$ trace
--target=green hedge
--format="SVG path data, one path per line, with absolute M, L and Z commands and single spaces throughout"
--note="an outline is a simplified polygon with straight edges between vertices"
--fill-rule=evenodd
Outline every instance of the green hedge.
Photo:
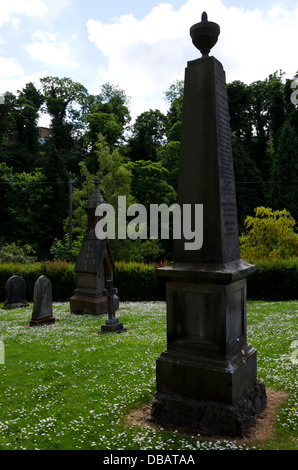
M 298 258 L 283 261 L 277 260 L 257 262 L 257 271 L 248 278 L 248 298 L 256 300 L 298 300 Z M 40 275 L 44 274 L 48 276 L 52 284 L 54 301 L 67 301 L 73 295 L 76 285 L 76 277 L 74 269 L 74 264 L 65 262 L 45 262 L 22 265 L 18 264 L 0 264 L 0 301 L 5 301 L 5 287 L 7 279 L 13 275 L 20 274 L 26 281 L 26 295 L 28 302 L 33 300 L 34 283 Z M 128 263 L 116 262 L 115 285 L 118 289 L 120 301 L 136 301 L 165 300 L 165 281 L 156 276 L 154 265 L 132 262 Z
M 48 276 L 52 284 L 53 301 L 61 301 L 68 300 L 73 294 L 76 283 L 76 278 L 74 270 L 74 264 L 58 261 L 60 262 L 47 262 L 27 264 L 20 264 L 8 263 L 0 264 L 0 301 L 4 301 L 6 296 L 5 288 L 7 280 L 14 275 L 19 275 L 23 277 L 26 283 L 26 297 L 29 302 L 33 300 L 34 285 L 39 276 L 44 274 L 44 275 Z
M 285 300 L 298 300 L 298 258 L 293 258 L 288 260 L 272 260 L 260 261 L 256 263 L 257 271 L 249 277 L 247 282 L 249 299 L 260 300 L 280 301 Z
M 165 291 L 165 282 L 155 275 L 155 265 L 133 262 L 115 262 L 115 287 L 118 287 L 119 298 L 124 301 L 132 301 L 137 300 L 141 301 L 158 300 L 165 300 L 166 296 Z
M 26 297 L 28 301 L 32 301 L 33 297 L 34 285 L 38 277 L 43 274 L 47 275 L 52 283 L 53 295 L 53 301 L 59 301 L 68 300 L 74 293 L 76 285 L 76 275 L 74 269 L 74 264 L 60 261 L 58 262 L 49 262 L 26 264 L 20 264 L 6 263 L 0 264 L 0 301 L 4 301 L 6 296 L 5 287 L 7 280 L 14 275 L 19 275 L 23 277 L 26 283 Z M 128 263 L 121 262 L 116 264 L 115 281 L 114 286 L 118 288 L 119 296 L 122 301 L 137 300 L 165 300 L 165 289 L 164 284 L 155 274 L 155 266 L 141 263 L 136 263 L 132 262 Z

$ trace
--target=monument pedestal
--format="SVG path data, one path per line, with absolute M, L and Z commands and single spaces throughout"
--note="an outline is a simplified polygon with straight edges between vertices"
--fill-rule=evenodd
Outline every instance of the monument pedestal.
M 157 390 L 152 409 L 152 417 L 160 424 L 170 426 L 179 426 L 190 429 L 196 429 L 220 435 L 237 435 L 245 433 L 266 403 L 265 388 L 256 380 L 257 370 L 256 351 L 246 340 L 246 276 L 255 271 L 256 267 L 240 260 L 226 264 L 184 263 L 171 263 L 166 267 L 157 270 L 158 275 L 166 278 L 167 304 L 167 348 L 157 360 L 156 367 Z
M 108 309 L 108 300 L 107 296 L 100 293 L 100 291 L 86 286 L 78 285 L 76 289 L 74 294 L 70 300 L 71 312 L 78 315 L 93 315 L 98 316 L 107 313 Z M 119 297 L 116 295 L 114 295 L 115 308 L 118 309 L 119 307 Z M 94 283 L 96 283 L 96 275 L 95 279 Z

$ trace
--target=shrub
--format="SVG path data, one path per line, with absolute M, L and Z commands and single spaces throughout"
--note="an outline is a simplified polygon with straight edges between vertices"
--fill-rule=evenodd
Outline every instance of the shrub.
M 280 211 L 274 211 L 270 208 L 258 207 L 255 210 L 256 217 L 247 217 L 245 221 L 246 234 L 240 237 L 241 258 L 256 261 L 270 258 L 283 259 L 287 259 L 298 256 L 298 235 L 295 233 L 294 228 L 296 223 L 288 211 L 284 210 Z
M 12 244 L 7 244 L 1 247 L 0 252 L 0 263 L 30 263 L 35 262 L 37 258 L 36 259 L 35 253 L 31 247 L 27 243 L 21 247 L 14 243 L 10 243 Z
M 72 245 L 72 251 L 69 250 L 69 236 L 67 233 L 62 240 L 58 240 L 56 237 L 50 249 L 50 251 L 54 261 L 67 261 L 76 260 L 79 254 L 82 245 L 83 235 L 78 236 L 77 239 L 73 240 Z

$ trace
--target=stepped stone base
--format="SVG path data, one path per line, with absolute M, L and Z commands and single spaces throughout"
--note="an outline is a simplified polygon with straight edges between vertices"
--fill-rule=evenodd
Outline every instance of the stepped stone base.
M 106 296 L 83 295 L 79 293 L 75 293 L 75 294 L 70 300 L 70 308 L 72 314 L 81 315 L 92 315 L 99 316 L 104 314 L 108 312 L 108 300 Z M 114 296 L 115 310 L 119 309 L 119 299 L 116 295 Z
M 55 323 L 55 318 L 53 317 L 44 317 L 46 318 L 35 319 L 31 319 L 30 323 L 30 327 L 39 326 L 47 325 L 51 325 Z
M 114 318 L 115 319 L 107 320 L 105 321 L 105 325 L 102 325 L 101 328 L 101 333 L 118 332 L 126 331 L 125 327 L 124 329 L 123 327 L 123 323 L 120 323 L 118 319 Z
M 230 404 L 211 401 L 202 401 L 191 399 L 185 397 L 159 392 L 156 393 L 151 412 L 151 419 L 160 425 L 177 428 L 187 431 L 196 431 L 226 437 L 241 437 L 245 435 L 254 424 L 257 417 L 265 408 L 267 399 L 265 388 L 262 382 L 256 380 L 247 390 L 237 402 L 232 405 Z

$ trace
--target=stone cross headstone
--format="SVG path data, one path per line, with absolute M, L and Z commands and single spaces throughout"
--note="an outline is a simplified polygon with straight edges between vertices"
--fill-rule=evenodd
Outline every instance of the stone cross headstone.
M 103 197 L 98 188 L 98 184 L 96 180 L 95 188 L 86 205 L 85 210 L 87 214 L 87 226 L 80 252 L 75 265 L 75 271 L 77 275 L 77 283 L 74 295 L 70 298 L 70 305 L 71 313 L 76 314 L 101 315 L 108 312 L 108 299 L 106 293 L 106 283 L 108 278 L 113 278 L 115 268 L 113 258 L 110 249 L 108 239 L 101 240 L 96 237 L 95 227 L 100 218 L 95 216 L 95 212 L 98 205 L 105 204 Z M 116 311 L 119 306 L 119 298 L 114 294 L 114 307 Z
M 101 330 L 103 333 L 112 332 L 119 332 L 125 330 L 125 328 L 123 328 L 123 323 L 119 323 L 119 319 L 115 318 L 115 302 L 114 298 L 117 293 L 117 288 L 116 290 L 113 286 L 113 281 L 108 279 L 107 284 L 106 293 L 108 300 L 108 320 L 105 321 L 105 325 L 101 325 Z
M 8 309 L 26 307 L 29 305 L 26 299 L 26 286 L 25 281 L 22 277 L 18 275 L 14 275 L 7 280 L 6 285 L 6 299 L 2 309 Z
M 48 277 L 42 274 L 35 283 L 34 289 L 33 308 L 32 317 L 30 323 L 30 327 L 35 326 L 50 325 L 55 323 L 55 318 L 53 317 L 52 306 L 52 285 Z
M 163 425 L 195 429 L 218 435 L 243 435 L 250 427 L 266 404 L 265 386 L 257 380 L 256 351 L 246 340 L 246 277 L 257 269 L 240 258 L 237 214 L 228 103 L 225 74 L 222 64 L 208 53 L 218 40 L 220 29 L 216 23 L 209 22 L 205 11 L 202 16 L 202 21 L 191 28 L 190 32 L 194 45 L 201 50 L 202 58 L 188 62 L 185 75 L 180 161 L 177 201 L 179 205 L 190 204 L 194 215 L 195 204 L 203 205 L 203 247 L 195 251 L 186 250 L 185 239 L 174 240 L 173 261 L 163 268 L 157 269 L 157 274 L 166 279 L 167 303 L 167 348 L 157 360 L 156 369 L 157 389 L 151 412 L 153 419 Z

